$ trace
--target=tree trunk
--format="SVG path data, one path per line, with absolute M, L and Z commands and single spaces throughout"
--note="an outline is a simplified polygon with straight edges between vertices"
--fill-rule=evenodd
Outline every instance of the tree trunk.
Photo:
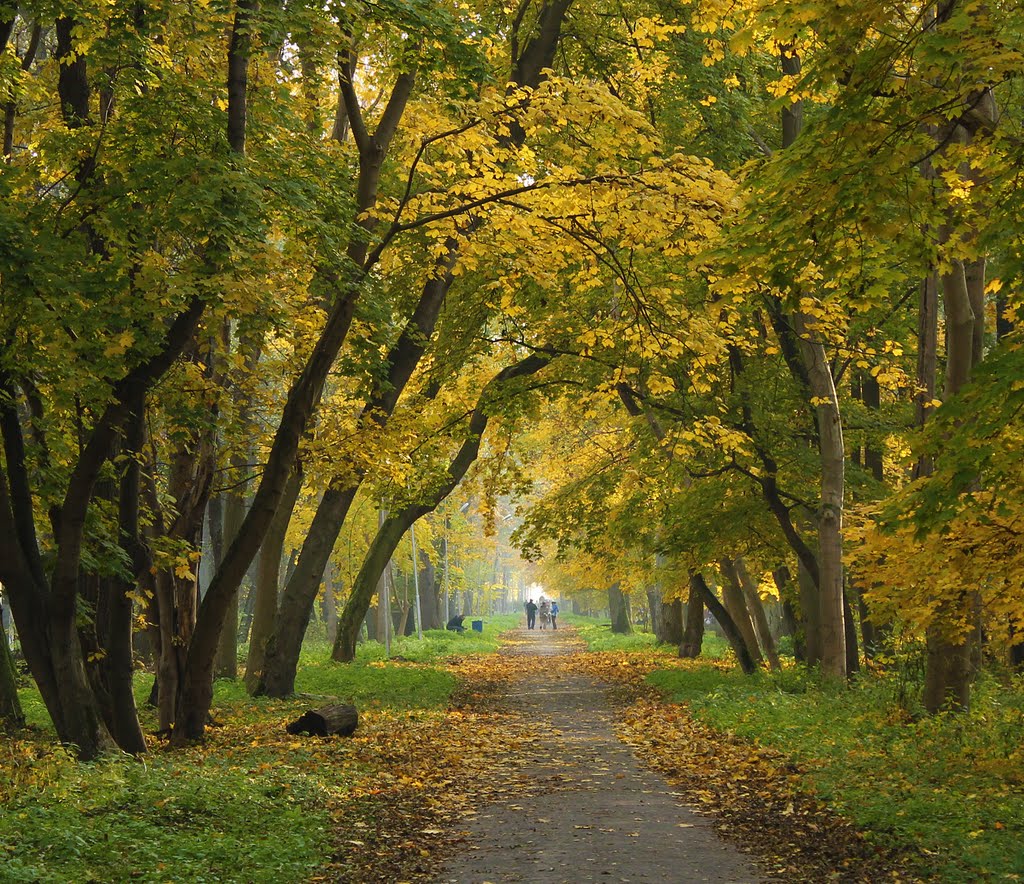
M 817 515 L 821 641 L 821 666 L 824 676 L 844 681 L 847 675 L 846 630 L 843 603 L 843 567 L 842 526 L 844 499 L 845 456 L 838 400 L 827 355 L 823 344 L 814 337 L 814 321 L 798 313 L 794 317 L 808 378 L 817 421 L 819 454 L 821 465 L 820 502 Z
M 820 607 L 818 603 L 818 592 L 812 576 L 804 566 L 802 562 L 798 562 L 798 585 L 799 589 L 801 618 L 803 626 L 803 641 L 807 666 L 813 667 L 819 665 L 822 658 Z
M 436 508 L 454 489 L 478 455 L 481 439 L 489 420 L 488 409 L 497 393 L 501 391 L 506 382 L 535 373 L 548 364 L 551 357 L 533 354 L 498 372 L 483 388 L 470 419 L 465 440 L 449 466 L 445 483 L 434 490 L 426 503 L 414 506 L 406 506 L 396 514 L 389 515 L 379 529 L 364 560 L 340 618 L 337 640 L 332 653 L 333 660 L 348 662 L 354 659 L 356 642 L 361 624 L 378 583 L 400 539 L 416 520 Z
M 273 633 L 278 604 L 278 590 L 284 546 L 289 523 L 302 486 L 302 470 L 296 469 L 290 478 L 278 510 L 265 537 L 259 553 L 254 591 L 255 597 L 244 681 L 250 695 L 255 692 L 262 676 L 267 639 Z
M 611 621 L 611 632 L 625 635 L 633 633 L 630 621 L 630 603 L 629 596 L 622 592 L 620 585 L 617 581 L 608 588 L 608 598 Z
M 9 733 L 24 726 L 25 721 L 17 691 L 15 664 L 11 652 L 3 622 L 2 605 L 0 605 L 0 669 L 0 731 Z
M 647 589 L 648 605 L 651 617 L 651 630 L 659 643 L 678 645 L 683 641 L 683 610 L 682 602 L 677 599 L 666 603 L 663 598 L 663 592 L 659 586 L 652 586 Z
M 743 557 L 737 557 L 734 563 L 735 570 L 746 601 L 747 609 L 751 616 L 759 642 L 767 657 L 772 671 L 781 671 L 781 665 L 775 641 L 770 628 L 763 602 L 758 593 L 757 588 L 750 576 Z
M 373 594 L 382 583 L 386 586 L 385 571 L 398 544 L 410 525 L 419 517 L 419 507 L 408 507 L 387 517 L 375 536 L 354 581 L 345 606 L 339 618 L 337 637 L 332 652 L 332 659 L 341 662 L 351 662 L 355 657 L 356 645 L 361 624 Z M 386 612 L 388 605 L 380 605 L 381 610 Z
M 950 598 L 941 599 L 932 624 L 927 631 L 926 671 L 923 701 L 927 710 L 934 713 L 947 709 L 968 711 L 970 703 L 970 683 L 972 675 L 970 656 L 970 633 L 954 625 L 961 622 L 969 624 L 973 621 L 972 594 L 962 589 Z M 941 277 L 941 285 L 946 325 L 947 359 L 944 394 L 947 399 L 957 393 L 970 379 L 975 351 L 975 323 L 983 323 L 983 316 L 975 317 L 966 271 L 962 262 L 954 261 L 950 271 Z
M 937 391 L 938 307 L 938 273 L 933 271 L 928 274 L 921 283 L 918 307 L 918 320 L 917 391 L 914 396 L 915 408 L 915 422 L 918 427 L 924 426 L 932 410 Z M 915 465 L 913 475 L 915 479 L 931 475 L 934 469 L 930 456 L 922 455 Z
M 270 525 L 295 464 L 299 446 L 317 410 L 325 382 L 350 329 L 363 281 L 381 256 L 385 242 L 370 252 L 368 236 L 357 236 L 349 243 L 348 256 L 354 271 L 348 278 L 339 278 L 333 269 L 317 273 L 334 294 L 323 328 L 298 378 L 292 383 L 253 503 L 235 541 L 231 544 L 205 596 L 196 630 L 188 651 L 185 677 L 179 686 L 174 744 L 180 746 L 202 738 L 212 698 L 214 661 L 218 639 L 242 581 Z M 357 208 L 361 214 L 374 205 L 384 160 L 414 86 L 414 73 L 400 73 L 373 135 L 365 129 L 357 101 L 346 101 L 359 151 L 359 173 L 357 181 Z M 235 106 L 244 118 L 245 80 L 249 51 L 251 6 L 247 0 L 238 0 L 229 53 L 229 122 Z M 374 222 L 367 216 L 357 221 L 368 233 Z
M 859 671 L 860 667 L 855 619 L 850 605 L 846 588 L 844 583 L 843 602 L 845 629 L 846 667 L 848 675 Z
M 275 630 L 267 642 L 261 684 L 258 691 L 274 697 L 285 697 L 293 692 L 295 675 L 302 643 L 322 578 L 337 538 L 356 493 L 356 488 L 332 484 L 324 494 L 318 506 L 302 547 L 295 571 L 282 592 Z
M 219 570 L 223 561 L 223 553 L 236 539 L 244 521 L 246 512 L 245 484 L 239 484 L 217 502 L 211 501 L 209 511 L 209 530 L 214 556 L 214 570 Z M 232 679 L 237 678 L 238 660 L 239 602 L 237 593 L 229 604 L 225 617 L 225 622 L 218 638 L 217 650 L 213 668 L 213 677 Z M 237 479 L 248 467 L 248 451 L 232 455 L 232 475 Z
M 332 646 L 336 639 L 338 627 L 338 617 L 337 600 L 335 594 L 335 581 L 337 570 L 333 564 L 329 561 L 324 577 L 323 589 L 324 599 L 324 617 L 326 625 L 326 634 L 327 640 Z
M 421 624 L 423 630 L 444 628 L 445 623 L 440 622 L 439 601 L 436 568 L 425 550 L 420 547 L 418 557 L 421 566 L 419 570 L 419 581 L 421 600 Z
M 724 605 L 741 635 L 750 657 L 758 667 L 763 666 L 763 659 L 752 620 L 749 613 L 741 584 L 733 560 L 723 557 L 719 562 L 722 578 L 722 592 Z
M 685 627 L 679 649 L 679 657 L 695 659 L 701 654 L 704 631 L 704 614 L 705 606 L 699 590 L 694 584 L 694 576 L 691 575 L 688 601 L 686 606 Z
M 110 595 L 105 604 L 104 643 L 106 654 L 100 661 L 100 668 L 110 703 L 107 719 L 113 737 L 121 749 L 130 754 L 140 754 L 146 752 L 146 743 L 139 720 L 134 695 L 133 604 L 137 581 L 143 588 L 152 589 L 152 559 L 142 541 L 139 514 L 142 493 L 141 461 L 145 439 L 145 416 L 144 399 L 140 398 L 133 406 L 126 425 L 124 448 L 125 464 L 120 484 L 118 504 L 120 545 L 131 563 L 131 572 L 137 579 L 112 579 L 109 586 Z
M 743 672 L 749 675 L 754 673 L 759 669 L 758 665 L 751 656 L 741 633 L 728 611 L 711 590 L 701 574 L 694 572 L 691 576 L 691 588 L 696 590 L 705 605 L 722 628 L 736 656 L 738 662 Z

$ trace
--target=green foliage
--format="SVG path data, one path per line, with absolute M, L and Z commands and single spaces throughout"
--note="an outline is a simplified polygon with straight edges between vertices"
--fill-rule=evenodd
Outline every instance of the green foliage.
M 897 845 L 921 850 L 922 873 L 937 881 L 1013 880 L 1024 866 L 1024 758 L 1020 748 L 1024 739 L 1024 685 L 1019 680 L 1009 688 L 990 680 L 981 684 L 972 715 L 911 719 L 892 703 L 893 692 L 888 676 L 863 679 L 849 691 L 830 690 L 808 675 L 787 669 L 775 676 L 764 673 L 751 677 L 710 667 L 654 672 L 648 680 L 677 701 L 688 703 L 693 715 L 712 726 L 775 749 L 801 766 L 805 781 L 825 800 L 860 826 Z

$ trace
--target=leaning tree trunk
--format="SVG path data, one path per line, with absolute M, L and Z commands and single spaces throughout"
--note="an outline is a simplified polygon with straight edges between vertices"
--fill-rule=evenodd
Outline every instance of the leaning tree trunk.
M 694 571 L 691 575 L 691 589 L 696 591 L 705 605 L 720 625 L 732 647 L 742 671 L 749 675 L 754 673 L 759 669 L 758 665 L 751 656 L 739 628 L 725 607 L 714 594 L 701 574 Z
M 547 365 L 551 356 L 532 354 L 497 373 L 483 388 L 468 424 L 466 438 L 448 468 L 446 481 L 434 490 L 425 503 L 407 506 L 384 519 L 366 555 L 339 620 L 338 634 L 331 657 L 340 662 L 349 662 L 354 659 L 357 638 L 374 592 L 400 539 L 419 518 L 434 510 L 454 489 L 478 455 L 481 439 L 489 421 L 489 410 L 507 382 L 536 373 Z
M 747 648 L 750 657 L 760 668 L 764 661 L 737 572 L 733 560 L 724 556 L 719 563 L 722 576 L 722 592 L 724 605 L 740 633 Z
M 266 534 L 295 465 L 300 443 L 314 417 L 329 373 L 347 337 L 363 282 L 386 246 L 382 241 L 371 253 L 366 235 L 352 239 L 348 251 L 353 273 L 340 279 L 333 270 L 320 273 L 321 280 L 335 292 L 321 333 L 298 377 L 291 385 L 253 502 L 242 526 L 205 594 L 177 696 L 174 744 L 180 746 L 202 738 L 213 695 L 213 671 L 218 639 L 243 579 Z M 411 72 L 400 74 L 373 136 L 364 128 L 357 101 L 348 109 L 359 121 L 359 211 L 372 208 L 385 156 L 412 91 L 415 77 Z M 257 7 L 256 0 L 237 0 L 234 23 L 229 45 L 228 111 L 230 144 L 237 153 L 244 154 L 247 79 L 252 19 Z M 358 222 L 367 232 L 374 222 L 365 217 Z
M 768 659 L 771 670 L 776 672 L 781 670 L 781 665 L 774 637 L 771 632 L 763 602 L 749 573 L 743 558 L 738 556 L 734 563 L 736 573 L 746 601 L 747 610 L 750 614 L 761 646 Z
M 384 573 L 398 544 L 412 523 L 421 515 L 419 507 L 407 507 L 395 514 L 389 515 L 378 529 L 351 588 L 348 599 L 338 622 L 338 630 L 331 657 L 338 662 L 350 662 L 354 660 L 359 632 L 372 596 L 378 587 L 387 585 Z M 380 605 L 381 610 L 386 610 L 388 606 Z

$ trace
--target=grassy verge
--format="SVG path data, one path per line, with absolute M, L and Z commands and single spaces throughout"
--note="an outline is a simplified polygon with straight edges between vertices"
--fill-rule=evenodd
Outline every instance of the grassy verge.
M 649 680 L 674 700 L 687 703 L 695 717 L 716 728 L 776 749 L 800 765 L 810 786 L 840 812 L 881 839 L 921 852 L 922 874 L 935 881 L 1021 880 L 1024 872 L 1024 684 L 1001 687 L 991 680 L 980 685 L 972 715 L 913 719 L 897 711 L 893 685 L 884 678 L 867 678 L 849 690 L 830 690 L 793 671 L 751 678 L 709 666 L 652 673 Z
M 610 623 L 606 620 L 570 614 L 559 618 L 562 622 L 575 628 L 579 635 L 591 651 L 650 651 L 676 656 L 678 648 L 674 645 L 658 644 L 653 633 L 636 631 L 628 635 L 611 633 Z M 718 659 L 731 653 L 727 641 L 716 634 L 710 632 L 705 634 L 702 650 L 702 656 Z
M 205 745 L 181 752 L 167 752 L 156 741 L 143 761 L 120 756 L 82 765 L 56 744 L 44 708 L 35 688 L 26 688 L 21 696 L 31 727 L 21 738 L 0 743 L 0 882 L 177 881 L 202 882 L 296 882 L 308 880 L 331 852 L 332 812 L 357 784 L 375 776 L 375 757 L 357 740 L 313 740 L 288 736 L 283 725 L 311 707 L 334 700 L 355 703 L 368 728 L 382 731 L 410 716 L 430 715 L 445 705 L 456 683 L 453 675 L 429 663 L 446 657 L 492 652 L 497 646 L 497 634 L 510 626 L 500 618 L 485 618 L 483 632 L 450 633 L 437 631 L 395 641 L 391 653 L 402 661 L 385 661 L 383 645 L 361 645 L 355 665 L 331 663 L 326 641 L 312 637 L 304 647 L 296 684 L 297 698 L 281 701 L 248 697 L 240 680 L 216 682 L 213 715 L 216 722 Z M 152 712 L 144 704 L 153 676 L 140 672 L 136 691 L 145 730 L 156 730 Z

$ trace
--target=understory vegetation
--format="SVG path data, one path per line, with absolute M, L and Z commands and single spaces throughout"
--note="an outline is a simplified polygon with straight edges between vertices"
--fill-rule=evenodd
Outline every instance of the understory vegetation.
M 706 637 L 701 660 L 673 660 L 670 668 L 657 668 L 646 679 L 668 700 L 683 704 L 694 718 L 717 731 L 772 750 L 797 767 L 802 785 L 881 843 L 912 851 L 921 875 L 936 881 L 1019 880 L 1024 871 L 1024 679 L 1006 672 L 985 674 L 976 684 L 972 713 L 927 716 L 920 703 L 921 667 L 902 657 L 858 677 L 846 689 L 828 685 L 784 657 L 783 671 L 746 676 L 736 668 L 726 643 L 713 634 Z M 646 655 L 676 657 L 674 646 L 656 646 L 647 634 L 624 636 L 611 634 L 606 624 L 588 622 L 579 629 L 591 650 L 619 652 L 632 657 L 647 643 Z
M 360 645 L 357 663 L 345 665 L 329 662 L 326 640 L 310 636 L 303 648 L 295 698 L 284 700 L 249 697 L 241 681 L 217 680 L 208 742 L 181 752 L 163 751 L 165 744 L 150 735 L 150 751 L 143 760 L 120 754 L 84 764 L 57 742 L 36 688 L 27 686 L 20 693 L 29 728 L 16 738 L 0 744 L 0 881 L 63 883 L 92 881 L 303 882 L 326 863 L 334 836 L 331 812 L 379 774 L 386 759 L 367 749 L 379 732 L 406 718 L 438 716 L 454 690 L 457 678 L 443 667 L 444 658 L 494 652 L 498 634 L 516 618 L 484 618 L 483 631 L 459 633 L 436 630 L 394 640 L 391 661 L 385 661 L 384 646 L 372 641 Z M 354 740 L 307 738 L 288 735 L 284 726 L 306 710 L 333 702 L 354 703 L 362 722 Z M 144 704 L 153 681 L 150 673 L 136 675 L 136 695 L 148 734 L 156 729 L 155 713 Z
M 0 880 L 5 882 L 154 881 L 306 881 L 360 850 L 390 803 L 388 787 L 404 786 L 434 802 L 445 796 L 415 772 L 445 745 L 454 753 L 473 751 L 451 727 L 462 715 L 450 703 L 467 673 L 477 680 L 498 667 L 499 632 L 521 625 L 518 614 L 483 618 L 483 632 L 426 631 L 423 638 L 396 638 L 388 661 L 382 644 L 363 642 L 354 665 L 327 662 L 328 643 L 310 635 L 303 649 L 294 699 L 250 698 L 239 681 L 218 680 L 207 743 L 179 752 L 164 751 L 154 737 L 145 761 L 117 754 L 84 765 L 56 742 L 35 689 L 20 691 L 30 726 L 19 739 L 3 743 L 0 771 Z M 861 675 L 846 689 L 831 688 L 784 657 L 783 671 L 745 676 L 736 667 L 726 640 L 707 633 L 701 659 L 680 660 L 674 645 L 657 644 L 651 634 L 613 635 L 606 620 L 566 614 L 560 626 L 588 647 L 584 667 L 610 680 L 645 678 L 664 699 L 641 712 L 656 745 L 680 707 L 723 740 L 737 738 L 756 766 L 767 749 L 773 764 L 789 772 L 790 787 L 815 796 L 866 834 L 869 840 L 904 854 L 921 881 L 1016 880 L 1024 866 L 1024 687 L 1020 678 L 986 676 L 975 686 L 977 701 L 970 715 L 923 716 L 916 699 L 921 676 L 903 661 Z M 336 701 L 356 703 L 361 727 L 351 740 L 288 736 L 284 726 L 305 710 Z M 677 764 L 691 764 L 680 736 L 659 749 Z M 355 801 L 361 815 L 339 832 L 339 812 Z M 140 672 L 135 688 L 142 709 L 152 678 Z M 473 727 L 477 737 L 501 745 L 505 737 Z M 747 775 L 740 767 L 730 774 L 740 784 Z M 152 711 L 146 710 L 148 732 L 156 726 Z

